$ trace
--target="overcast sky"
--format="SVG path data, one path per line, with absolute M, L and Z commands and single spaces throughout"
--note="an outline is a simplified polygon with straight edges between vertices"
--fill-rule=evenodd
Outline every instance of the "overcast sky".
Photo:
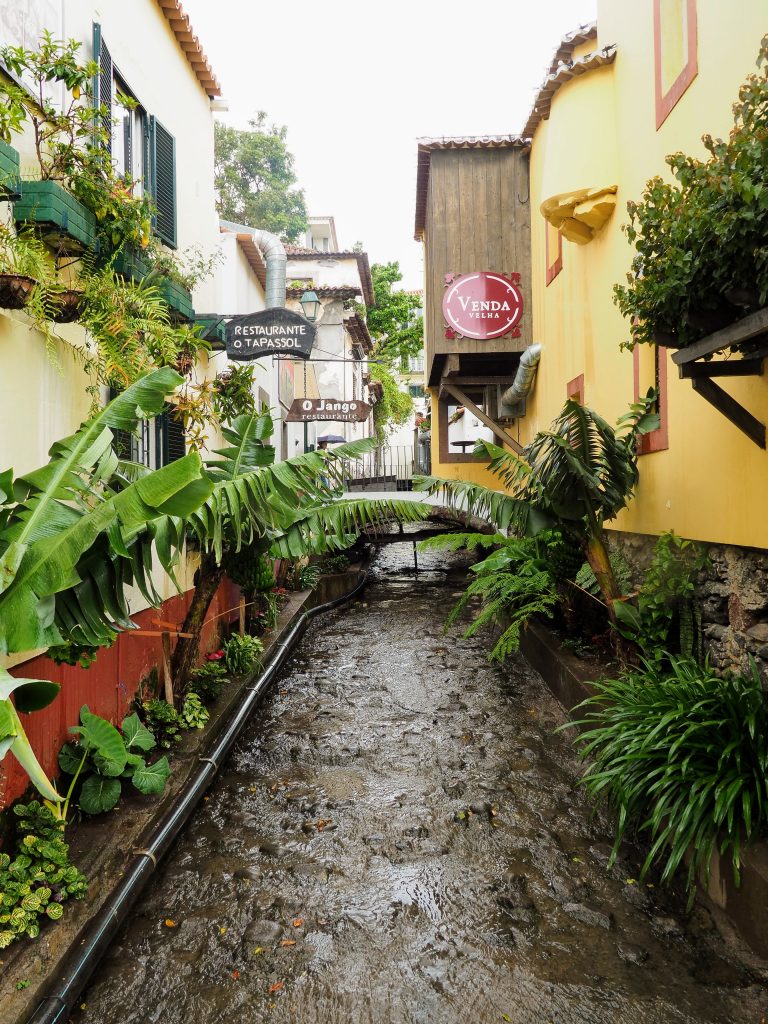
M 240 128 L 260 109 L 274 122 L 288 126 L 288 145 L 294 154 L 299 181 L 305 191 L 310 215 L 334 215 L 342 249 L 362 240 L 373 262 L 400 261 L 406 288 L 421 287 L 421 246 L 413 241 L 417 141 L 418 137 L 517 133 L 522 129 L 555 48 L 564 34 L 596 18 L 596 0 L 413 0 L 328 0 L 324 3 L 278 0 L 182 0 L 231 109 L 222 118 Z

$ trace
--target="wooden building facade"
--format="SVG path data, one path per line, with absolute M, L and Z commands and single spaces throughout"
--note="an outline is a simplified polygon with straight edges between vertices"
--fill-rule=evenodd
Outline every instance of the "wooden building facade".
M 469 411 L 497 443 L 516 447 L 514 417 L 505 414 L 499 399 L 514 380 L 521 353 L 531 345 L 531 278 L 528 144 L 512 136 L 475 139 L 446 139 L 424 142 L 419 145 L 415 239 L 423 241 L 425 269 L 425 381 L 432 394 L 432 461 L 435 472 L 441 473 L 440 465 L 456 463 L 477 464 L 471 453 L 471 440 L 449 441 L 449 426 L 459 410 Z M 521 298 L 521 311 L 515 326 L 498 337 L 471 337 L 446 318 L 443 299 L 455 280 L 472 274 L 493 275 L 515 284 Z

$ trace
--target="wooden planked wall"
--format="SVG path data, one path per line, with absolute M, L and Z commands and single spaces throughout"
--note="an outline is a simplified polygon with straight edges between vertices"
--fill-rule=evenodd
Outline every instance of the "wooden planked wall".
M 425 337 L 427 378 L 432 384 L 443 360 L 434 358 L 447 354 L 491 354 L 520 352 L 531 343 L 531 261 L 529 185 L 527 152 L 518 148 L 441 150 L 432 152 L 425 224 Z M 520 338 L 504 337 L 488 341 L 463 338 L 446 339 L 442 305 L 446 274 L 452 271 L 456 276 L 474 271 L 495 271 L 503 274 L 520 273 L 524 303 Z M 501 361 L 499 372 L 508 372 L 508 364 Z

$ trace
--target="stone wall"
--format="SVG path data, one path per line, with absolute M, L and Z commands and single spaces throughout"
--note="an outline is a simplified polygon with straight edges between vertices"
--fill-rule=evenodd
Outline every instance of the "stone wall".
M 697 591 L 702 611 L 702 624 L 706 647 L 712 664 L 721 669 L 729 668 L 748 672 L 750 658 L 754 658 L 762 675 L 768 682 L 768 550 L 721 545 L 707 545 L 710 563 L 697 582 Z M 617 532 L 610 532 L 610 547 L 620 550 L 633 570 L 634 581 L 638 586 L 653 556 L 656 538 L 651 536 Z

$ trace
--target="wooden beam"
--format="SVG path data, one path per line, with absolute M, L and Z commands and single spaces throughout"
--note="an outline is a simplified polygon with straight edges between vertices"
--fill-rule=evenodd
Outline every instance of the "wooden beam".
M 174 702 L 173 683 L 171 665 L 171 654 L 170 633 L 166 631 L 162 633 L 162 661 L 165 701 L 173 707 Z
M 523 448 L 510 434 L 467 397 L 465 393 L 456 385 L 444 379 L 441 383 L 441 387 L 478 418 L 485 426 L 489 428 L 502 443 L 508 445 L 518 454 L 522 454 Z
M 735 360 L 706 362 L 700 363 L 696 362 L 681 365 L 679 371 L 681 379 L 699 379 L 703 378 L 710 379 L 716 377 L 734 377 L 763 375 L 763 358 L 749 358 Z
M 452 354 L 447 356 L 443 369 L 443 376 L 454 376 L 460 373 L 460 361 L 459 356 L 455 354 Z
M 764 424 L 759 421 L 739 403 L 711 380 L 704 378 L 696 378 L 691 381 L 693 389 L 703 397 L 762 449 L 766 449 L 766 429 Z
M 701 357 L 746 341 L 768 332 L 768 306 L 710 335 L 679 350 L 672 355 L 673 362 L 679 365 L 683 365 Z

